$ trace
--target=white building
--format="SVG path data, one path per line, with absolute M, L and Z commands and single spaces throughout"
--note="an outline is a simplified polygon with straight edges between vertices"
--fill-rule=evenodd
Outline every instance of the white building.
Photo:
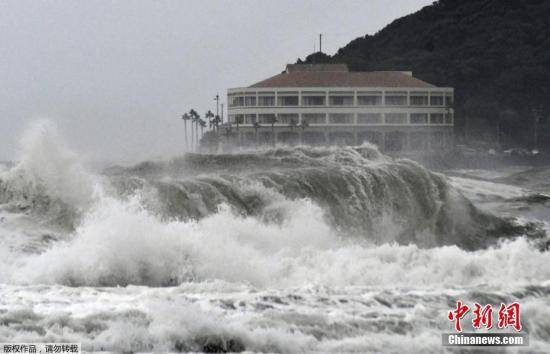
M 247 87 L 228 89 L 228 108 L 229 122 L 225 126 L 233 143 L 241 145 L 276 143 L 335 144 L 357 145 L 366 140 L 376 144 L 386 151 L 439 149 L 453 145 L 453 88 L 438 87 L 413 77 L 411 72 L 388 71 L 366 72 L 351 72 L 344 64 L 292 64 L 282 73 Z

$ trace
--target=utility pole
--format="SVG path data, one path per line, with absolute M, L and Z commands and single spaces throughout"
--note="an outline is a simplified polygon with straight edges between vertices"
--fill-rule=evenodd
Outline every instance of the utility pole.
M 322 52 L 322 34 L 319 34 L 319 52 Z
M 216 94 L 215 98 L 214 99 L 216 102 L 216 107 L 215 124 L 215 128 L 216 132 L 218 131 L 218 127 L 219 111 L 219 94 Z
M 219 96 L 217 93 L 214 99 L 216 102 L 216 116 L 219 116 Z
M 224 105 L 225 104 L 221 103 L 221 123 L 223 126 L 224 116 Z

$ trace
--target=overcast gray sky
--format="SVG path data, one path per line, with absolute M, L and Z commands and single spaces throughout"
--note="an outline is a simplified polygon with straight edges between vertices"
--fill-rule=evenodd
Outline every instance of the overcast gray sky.
M 178 117 L 185 111 L 195 107 L 201 114 L 216 107 L 213 98 L 218 91 L 225 101 L 227 87 L 246 86 L 280 72 L 286 64 L 310 54 L 319 33 L 324 33 L 323 50 L 330 54 L 356 37 L 374 33 L 393 20 L 430 4 L 434 0 L 329 0 L 290 0 L 262 1 L 258 0 L 196 1 L 37 1 L 5 0 L 0 3 L 0 160 L 14 158 L 17 150 L 17 140 L 31 120 L 45 117 L 55 122 L 65 138 L 75 150 L 97 159 L 118 160 L 135 160 L 177 154 L 183 150 L 183 123 Z

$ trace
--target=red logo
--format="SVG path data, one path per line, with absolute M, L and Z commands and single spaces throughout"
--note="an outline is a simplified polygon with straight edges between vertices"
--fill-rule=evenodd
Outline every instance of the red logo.
M 518 333 L 522 329 L 520 317 L 520 304 L 516 302 L 509 305 L 501 304 L 498 313 L 498 318 L 497 327 L 500 329 L 510 327 L 514 328 Z M 474 303 L 474 308 L 472 312 L 473 316 L 472 323 L 472 327 L 476 329 L 485 328 L 490 330 L 493 326 L 493 308 L 491 304 L 483 306 L 477 303 Z M 449 321 L 454 322 L 454 327 L 457 332 L 462 332 L 461 320 L 463 319 L 470 310 L 470 307 L 458 300 L 456 304 L 456 308 L 451 311 L 449 311 L 448 316 Z
M 520 303 L 515 302 L 507 306 L 505 304 L 501 304 L 498 313 L 498 327 L 503 328 L 511 326 L 517 331 L 521 331 L 522 326 L 520 320 Z
M 492 322 L 492 314 L 493 310 L 491 305 L 489 303 L 483 307 L 479 303 L 474 303 L 475 308 L 473 312 L 474 314 L 474 318 L 472 322 L 473 327 L 477 329 L 481 328 L 483 326 L 488 329 L 492 328 L 493 323 Z
M 448 319 L 451 321 L 455 321 L 455 330 L 458 332 L 462 332 L 461 324 L 460 321 L 466 314 L 470 309 L 468 305 L 463 305 L 461 301 L 459 300 L 458 299 L 456 308 L 454 311 L 450 311 L 448 315 Z

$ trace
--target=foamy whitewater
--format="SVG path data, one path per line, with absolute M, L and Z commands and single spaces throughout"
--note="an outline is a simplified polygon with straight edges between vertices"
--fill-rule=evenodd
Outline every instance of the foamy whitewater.
M 534 188 L 527 169 L 490 178 L 478 171 L 452 171 L 447 175 L 432 172 L 412 161 L 388 158 L 372 146 L 327 148 L 296 147 L 223 154 L 189 154 L 169 160 L 144 162 L 131 167 L 112 166 L 99 173 L 90 173 L 48 122 L 39 122 L 29 129 L 22 140 L 22 156 L 14 165 L 0 167 L 0 342 L 81 342 L 85 351 L 260 352 L 442 353 L 441 334 L 453 329 L 446 316 L 456 301 L 490 303 L 520 301 L 524 328 L 530 335 L 529 352 L 550 352 L 550 254 L 547 249 L 548 192 L 537 169 L 538 188 Z M 518 173 L 531 184 L 519 185 L 513 176 Z

